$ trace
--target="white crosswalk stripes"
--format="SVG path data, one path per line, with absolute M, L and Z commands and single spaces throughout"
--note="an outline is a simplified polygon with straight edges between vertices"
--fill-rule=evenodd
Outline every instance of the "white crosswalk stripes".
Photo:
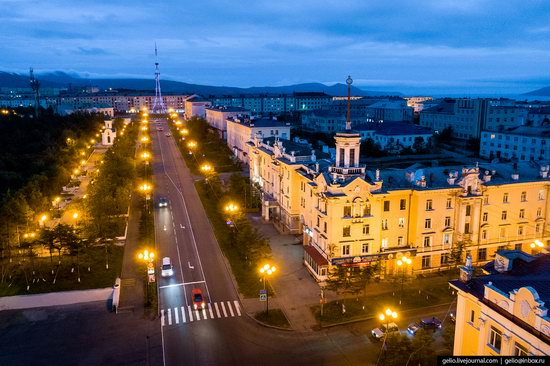
M 200 310 L 193 310 L 192 306 L 183 306 L 165 309 L 161 309 L 161 327 L 187 323 L 195 321 L 234 317 L 240 317 L 241 315 L 240 303 L 235 300 L 233 301 L 223 301 L 211 303 L 208 303 L 206 307 Z

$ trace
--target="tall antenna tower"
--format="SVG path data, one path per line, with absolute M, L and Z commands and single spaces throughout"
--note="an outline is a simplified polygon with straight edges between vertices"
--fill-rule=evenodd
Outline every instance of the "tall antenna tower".
M 34 104 L 35 110 L 35 118 L 37 118 L 39 113 L 40 97 L 39 92 L 40 84 L 39 82 L 34 76 L 33 68 L 31 66 L 30 71 L 30 85 L 35 95 L 35 100 Z
M 162 98 L 160 83 L 160 75 L 157 50 L 157 46 L 155 41 L 155 97 L 153 102 L 152 113 L 155 114 L 162 114 L 166 113 L 166 108 Z

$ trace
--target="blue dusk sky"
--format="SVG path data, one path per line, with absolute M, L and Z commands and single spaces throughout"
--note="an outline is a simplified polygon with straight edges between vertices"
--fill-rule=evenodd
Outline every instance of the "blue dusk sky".
M 208 85 L 249 86 L 284 85 L 307 82 L 341 83 L 351 73 L 356 86 L 366 89 L 400 91 L 404 93 L 457 94 L 515 94 L 550 85 L 550 0 L 426 0 L 404 1 L 382 0 L 249 0 L 238 1 L 182 0 L 0 0 L 0 71 L 26 72 L 31 65 L 39 72 L 62 70 L 92 77 L 153 77 L 155 40 L 158 44 L 161 78 Z

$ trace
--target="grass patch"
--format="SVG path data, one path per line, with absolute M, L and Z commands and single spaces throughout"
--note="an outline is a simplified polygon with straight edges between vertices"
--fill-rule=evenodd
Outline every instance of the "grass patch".
M 266 311 L 259 312 L 254 315 L 255 319 L 263 323 L 274 326 L 284 328 L 290 328 L 290 325 L 282 310 L 280 309 L 270 309 L 268 313 L 264 312 Z
M 33 266 L 28 259 L 19 261 L 15 259 L 11 264 L 4 262 L 1 268 L 2 278 L 0 285 L 0 296 L 9 296 L 64 291 L 112 287 L 116 279 L 120 274 L 124 248 L 112 245 L 110 249 L 109 260 L 109 269 L 105 268 L 106 259 L 104 247 L 95 247 L 82 250 L 80 257 L 80 265 L 76 267 L 76 258 L 68 255 L 61 255 L 61 266 L 57 265 L 58 257 L 54 255 L 52 267 L 49 257 L 33 258 Z M 52 281 L 56 278 L 55 285 Z M 80 282 L 77 281 L 80 274 Z M 30 286 L 27 292 L 27 285 Z
M 447 284 L 439 286 L 432 286 L 429 290 L 409 289 L 404 289 L 401 304 L 399 304 L 400 296 L 400 290 L 393 291 L 372 296 L 361 296 L 348 299 L 329 302 L 323 306 L 323 314 L 321 317 L 321 305 L 315 305 L 310 308 L 317 321 L 324 325 L 369 318 L 376 317 L 379 312 L 389 306 L 400 311 L 453 302 L 454 297 Z M 342 311 L 342 304 L 345 308 L 345 312 Z

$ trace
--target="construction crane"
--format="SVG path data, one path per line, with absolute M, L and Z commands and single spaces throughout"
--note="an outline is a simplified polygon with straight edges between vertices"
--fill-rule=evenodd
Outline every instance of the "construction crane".
M 40 84 L 39 82 L 34 76 L 33 68 L 31 66 L 30 71 L 30 85 L 35 95 L 35 118 L 37 118 L 39 113 L 40 99 L 39 88 L 40 90 Z

